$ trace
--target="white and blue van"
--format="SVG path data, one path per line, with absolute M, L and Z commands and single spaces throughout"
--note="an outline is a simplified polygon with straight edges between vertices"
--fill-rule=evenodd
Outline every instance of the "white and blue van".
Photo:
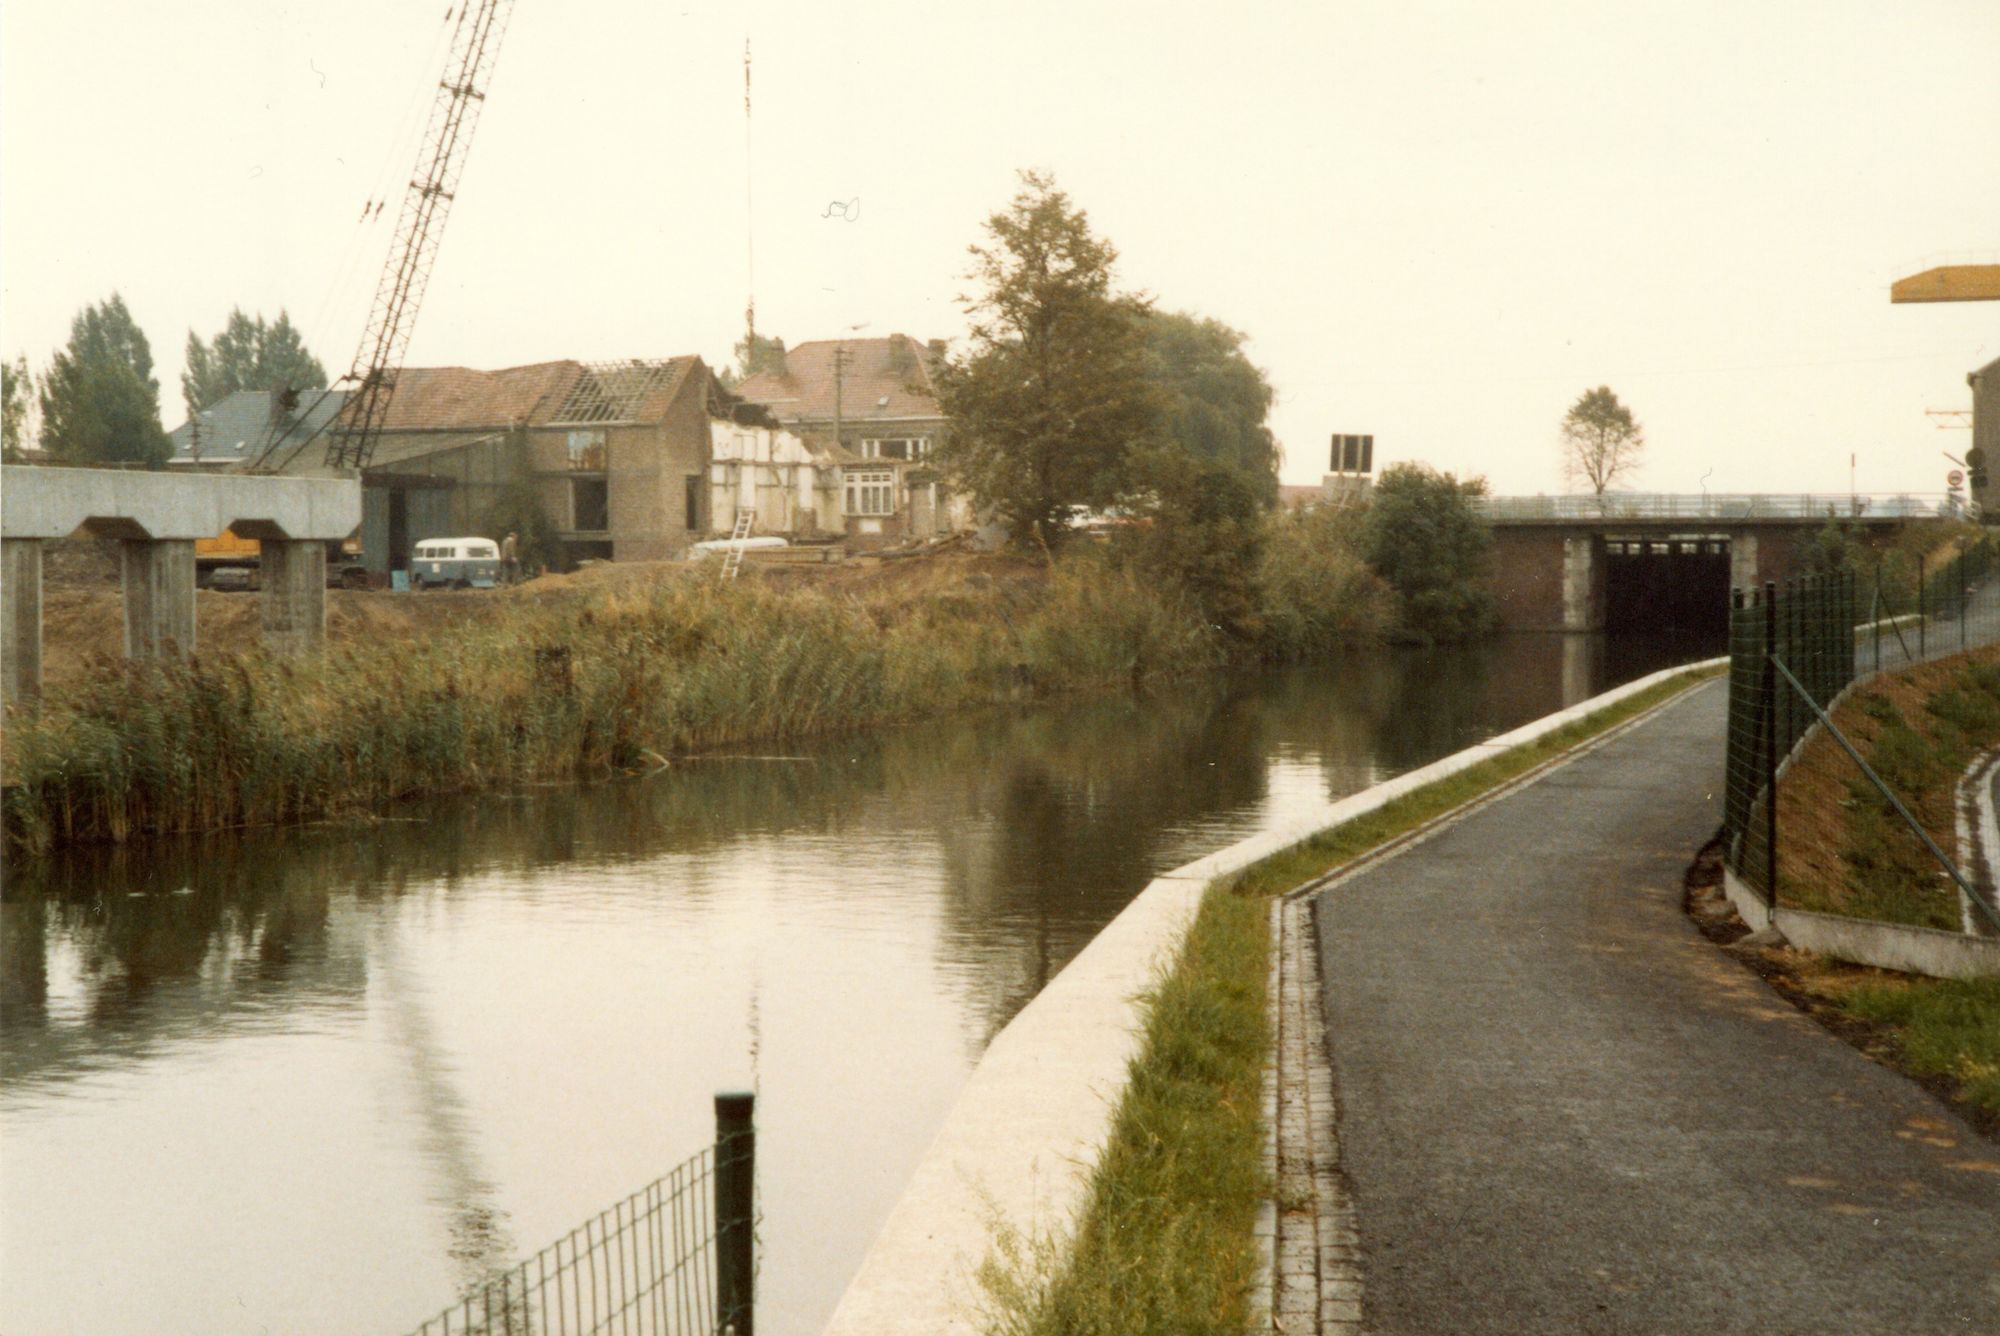
M 498 583 L 501 571 L 499 546 L 494 540 L 478 537 L 426 539 L 415 545 L 411 565 L 411 579 L 415 588 L 456 587 L 492 588 Z

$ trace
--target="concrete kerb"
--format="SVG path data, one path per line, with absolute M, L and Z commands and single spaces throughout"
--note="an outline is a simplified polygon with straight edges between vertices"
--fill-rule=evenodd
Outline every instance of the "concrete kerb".
M 1996 892 L 1995 860 L 2000 858 L 2000 822 L 1996 818 L 1992 778 L 2000 763 L 2000 749 L 1992 749 L 1975 757 L 1960 778 L 1956 808 L 1956 832 L 1961 869 L 1990 906 L 2000 907 L 2000 892 Z M 1962 931 L 1970 935 L 1994 936 L 1994 930 L 1960 890 Z
M 1772 912 L 1757 892 L 1725 866 L 1724 889 L 1739 915 L 1754 932 L 1771 926 L 1792 945 L 1799 949 L 1865 966 L 1941 978 L 1967 979 L 2000 977 L 2000 938 L 1971 936 L 1934 929 L 1780 907 Z
M 1429 784 L 1547 734 L 1681 674 L 1727 662 L 1717 659 L 1656 673 L 1324 807 L 1321 811 L 1178 868 L 1154 880 L 998 1034 L 979 1062 L 824 1329 L 828 1336 L 946 1336 L 979 1332 L 985 1300 L 976 1275 L 1004 1233 L 1026 1243 L 1062 1246 L 1087 1201 L 1090 1179 L 1139 1048 L 1143 1020 L 1142 995 L 1173 962 L 1209 884 Z

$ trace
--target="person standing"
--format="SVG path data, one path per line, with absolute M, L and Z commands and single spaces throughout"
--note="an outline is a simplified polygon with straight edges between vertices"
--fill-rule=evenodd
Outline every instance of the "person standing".
M 519 566 L 517 534 L 510 530 L 505 536 L 500 546 L 500 553 L 503 584 L 511 586 L 518 582 Z

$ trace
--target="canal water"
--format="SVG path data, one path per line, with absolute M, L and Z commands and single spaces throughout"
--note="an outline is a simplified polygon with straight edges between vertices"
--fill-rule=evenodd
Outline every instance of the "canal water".
M 0 938 L 0 1283 L 7 1333 L 345 1333 L 396 1336 L 447 1304 L 465 1278 L 539 1249 L 696 1151 L 712 1137 L 711 1093 L 751 1085 L 759 1091 L 760 1331 L 775 1336 L 816 1334 L 986 1043 L 1155 873 L 1707 647 L 1680 642 L 1513 636 L 1469 652 L 1388 651 L 1157 696 L 966 714 L 858 736 L 687 761 L 646 777 L 401 808 L 377 822 L 100 850 L 7 867 Z

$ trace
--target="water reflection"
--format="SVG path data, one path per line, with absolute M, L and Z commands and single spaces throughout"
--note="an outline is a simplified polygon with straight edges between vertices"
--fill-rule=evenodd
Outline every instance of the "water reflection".
M 224 1294 L 235 1326 L 376 1332 L 410 1326 L 466 1280 L 565 1231 L 705 1141 L 707 1093 L 751 1078 L 762 1086 L 763 1329 L 815 1332 L 982 1047 L 1157 871 L 1544 713 L 1690 646 L 1642 652 L 1556 637 L 1519 637 L 1470 653 L 1386 653 L 1155 697 L 963 716 L 754 756 L 698 759 L 641 779 L 409 806 L 378 822 L 97 850 L 9 868 L 0 915 L 0 1085 L 9 1172 L 0 1183 L 0 1260 L 13 1330 L 206 1331 Z

